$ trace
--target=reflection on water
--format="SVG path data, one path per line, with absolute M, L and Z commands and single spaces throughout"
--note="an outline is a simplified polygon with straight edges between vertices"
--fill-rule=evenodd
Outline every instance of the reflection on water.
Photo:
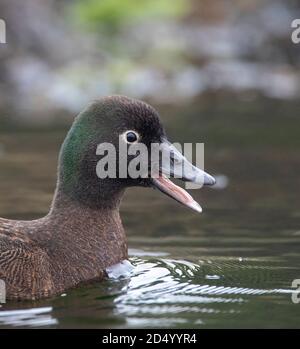
M 206 137 L 199 140 L 207 143 L 205 158 L 206 169 L 213 174 L 218 174 L 219 184 L 217 190 L 206 188 L 191 193 L 203 205 L 203 215 L 188 210 L 155 191 L 142 189 L 132 189 L 127 192 L 122 207 L 122 216 L 129 240 L 130 260 L 134 267 L 131 276 L 119 279 L 112 279 L 67 291 L 66 295 L 35 302 L 9 302 L 0 308 L 0 327 L 78 327 L 106 328 L 139 327 L 197 327 L 201 328 L 220 327 L 299 327 L 300 305 L 292 302 L 292 280 L 300 278 L 300 206 L 298 193 L 300 160 L 298 152 L 299 137 L 293 138 L 300 125 L 294 114 L 296 109 L 278 105 L 274 110 L 272 105 L 264 109 L 264 120 L 254 109 L 248 117 L 243 110 L 223 116 L 223 111 L 215 108 L 200 120 L 198 110 L 186 114 L 184 119 L 171 113 L 173 119 L 166 118 L 171 134 L 179 136 L 178 141 L 198 141 L 198 130 Z M 41 133 L 11 131 L 0 133 L 0 216 L 30 219 L 43 215 L 47 210 L 54 190 L 56 161 L 59 145 L 64 137 L 65 130 Z M 194 124 L 192 128 L 183 127 L 182 122 Z M 284 111 L 285 123 L 278 116 Z M 216 126 L 221 123 L 223 132 Z
M 16 310 L 0 311 L 0 324 L 3 325 L 17 327 L 21 326 L 36 327 L 55 325 L 57 324 L 57 320 L 51 316 L 52 307 L 46 307 L 44 308 L 36 308 Z
M 153 327 L 162 326 L 166 327 L 217 326 L 228 325 L 227 321 L 231 320 L 237 326 L 245 325 L 238 322 L 252 307 L 257 307 L 257 315 L 262 316 L 262 320 L 268 320 L 270 326 L 277 324 L 272 319 L 268 319 L 256 305 L 268 302 L 269 306 L 278 307 L 278 305 L 290 302 L 291 288 L 272 288 L 276 283 L 274 279 L 279 271 L 275 266 L 261 265 L 257 260 L 255 267 L 251 261 L 243 261 L 243 266 L 239 260 L 220 261 L 216 264 L 210 260 L 203 260 L 198 264 L 182 260 L 149 257 L 145 251 L 139 250 L 140 257 L 132 256 L 131 261 L 135 267 L 130 277 L 111 280 L 68 292 L 67 297 L 58 297 L 52 300 L 37 302 L 33 305 L 29 303 L 7 305 L 8 309 L 12 307 L 14 309 L 0 311 L 0 325 L 7 327 L 82 327 Z M 248 324 L 255 324 L 262 325 L 261 318 L 257 318 Z M 251 278 L 244 270 L 253 270 Z M 219 269 L 219 275 L 211 274 Z M 23 306 L 29 309 L 15 309 Z

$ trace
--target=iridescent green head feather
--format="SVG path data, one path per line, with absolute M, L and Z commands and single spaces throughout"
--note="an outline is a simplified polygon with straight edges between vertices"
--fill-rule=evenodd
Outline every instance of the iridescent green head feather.
M 118 147 L 119 137 L 125 130 L 136 130 L 141 136 L 141 142 L 148 144 L 152 142 L 160 142 L 164 135 L 164 130 L 160 122 L 158 114 L 152 107 L 145 103 L 140 101 L 121 96 L 112 96 L 97 100 L 92 103 L 76 117 L 74 122 L 65 140 L 61 149 L 59 161 L 59 189 L 70 196 L 87 204 L 94 206 L 100 206 L 111 197 L 124 189 L 128 186 L 137 185 L 145 185 L 145 181 L 120 179 L 110 179 L 102 180 L 97 177 L 96 168 L 99 158 L 96 154 L 97 145 L 108 141 Z

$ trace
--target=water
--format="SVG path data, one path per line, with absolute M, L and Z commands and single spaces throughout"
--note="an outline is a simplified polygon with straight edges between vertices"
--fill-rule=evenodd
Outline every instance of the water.
M 206 169 L 219 177 L 219 186 L 215 189 L 208 188 L 190 192 L 203 207 L 203 214 L 198 214 L 185 208 L 155 190 L 133 189 L 127 192 L 122 207 L 122 215 L 129 241 L 131 263 L 135 266 L 131 276 L 121 279 L 113 279 L 68 291 L 59 297 L 35 302 L 10 302 L 2 306 L 0 313 L 0 327 L 93 328 L 156 327 L 205 328 L 244 327 L 269 328 L 299 327 L 300 305 L 292 302 L 292 281 L 300 278 L 300 232 L 299 177 L 300 159 L 298 154 L 299 106 L 265 101 L 260 104 L 251 102 L 221 103 L 219 108 L 211 101 L 191 108 L 184 114 L 184 109 L 163 111 L 165 123 L 174 140 L 189 141 L 202 141 L 206 142 Z M 49 129 L 42 131 L 18 130 L 7 127 L 0 133 L 0 208 L 1 216 L 28 219 L 39 217 L 47 211 L 54 187 L 57 151 L 65 133 L 65 129 Z M 184 122 L 192 127 L 182 127 Z

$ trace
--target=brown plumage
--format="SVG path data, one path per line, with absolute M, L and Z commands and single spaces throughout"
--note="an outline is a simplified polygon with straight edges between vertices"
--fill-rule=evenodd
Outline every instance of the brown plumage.
M 175 194 L 172 194 L 172 181 L 164 188 L 165 179 L 161 184 L 151 178 L 127 178 L 99 179 L 96 173 L 96 165 L 100 158 L 96 154 L 97 145 L 108 141 L 116 145 L 120 134 L 134 129 L 140 136 L 140 141 L 148 146 L 153 142 L 166 143 L 166 136 L 156 111 L 145 103 L 125 97 L 113 96 L 97 100 L 87 107 L 75 120 L 65 140 L 60 153 L 58 171 L 58 182 L 51 209 L 47 216 L 33 221 L 14 221 L 0 218 L 0 278 L 6 282 L 7 299 L 32 300 L 57 295 L 84 282 L 104 279 L 106 268 L 128 258 L 126 237 L 119 214 L 119 206 L 125 189 L 131 186 L 156 187 L 188 206 L 199 210 L 195 203 L 184 194 L 180 197 L 180 188 L 173 185 Z
M 8 299 L 36 299 L 58 294 L 69 288 L 73 287 L 84 281 L 101 280 L 105 275 L 104 269 L 110 265 L 113 265 L 127 258 L 127 244 L 124 230 L 121 223 L 118 207 L 114 209 L 94 209 L 80 205 L 67 197 L 60 197 L 60 203 L 64 208 L 54 207 L 46 217 L 35 221 L 15 221 L 0 219 L 0 276 L 6 283 Z

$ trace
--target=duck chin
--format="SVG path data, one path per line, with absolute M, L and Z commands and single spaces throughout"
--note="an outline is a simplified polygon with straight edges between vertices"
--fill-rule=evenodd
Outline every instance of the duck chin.
M 201 207 L 193 198 L 187 191 L 173 183 L 170 179 L 165 176 L 166 175 L 161 174 L 158 178 L 152 178 L 153 186 L 170 197 L 174 199 L 180 203 L 200 213 L 202 212 L 202 208 Z

